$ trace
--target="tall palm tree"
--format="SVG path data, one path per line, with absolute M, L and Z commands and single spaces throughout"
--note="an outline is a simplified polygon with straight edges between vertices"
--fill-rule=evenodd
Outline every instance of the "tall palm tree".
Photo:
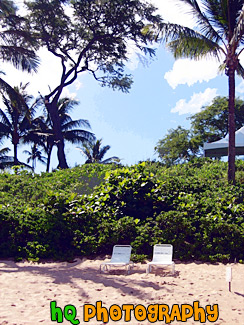
M 1 0 L 0 3 L 0 60 L 4 62 L 8 62 L 12 63 L 15 67 L 29 72 L 33 71 L 37 71 L 39 60 L 35 53 L 36 48 L 36 41 L 34 37 L 30 34 L 28 30 L 27 21 L 23 18 L 17 15 L 17 8 L 12 0 Z
M 244 78 L 244 69 L 240 63 L 239 58 L 244 48 L 244 7 L 243 0 L 178 0 L 178 2 L 186 5 L 185 8 L 188 8 L 197 20 L 197 29 L 191 29 L 180 25 L 168 23 L 162 23 L 157 30 L 157 36 L 166 41 L 168 47 L 176 59 L 183 57 L 194 59 L 199 59 L 211 56 L 216 58 L 221 62 L 220 69 L 225 72 L 228 78 L 229 94 L 229 133 L 228 172 L 228 179 L 230 183 L 235 183 L 235 72 Z M 153 32 L 155 36 L 155 29 Z
M 2 100 L 6 110 L 0 109 L 0 137 L 3 138 L 5 137 L 11 139 L 12 143 L 14 147 L 14 165 L 20 164 L 18 157 L 18 148 L 20 141 L 24 141 L 32 127 L 32 121 L 35 111 L 35 106 L 28 106 L 31 96 L 28 95 L 25 90 L 28 84 L 19 86 L 21 87 L 12 87 L 6 83 L 4 83 L 5 91 L 1 90 Z
M 91 142 L 87 142 L 82 145 L 84 146 L 78 148 L 87 159 L 85 162 L 86 164 L 89 163 L 99 163 L 103 164 L 114 163 L 119 163 L 120 159 L 119 158 L 114 156 L 103 160 L 104 157 L 107 152 L 111 147 L 109 145 L 105 146 L 102 147 L 102 139 L 98 139 L 100 140 L 95 140 Z
M 36 162 L 37 160 L 43 164 L 45 164 L 47 163 L 47 159 L 46 157 L 42 155 L 42 153 L 38 148 L 37 142 L 36 144 L 35 142 L 31 149 L 31 151 L 25 150 L 22 152 L 29 155 L 28 159 L 27 157 L 27 163 L 29 164 L 31 160 L 32 162 L 32 167 L 33 171 L 35 170 L 36 166 Z
M 89 121 L 83 119 L 73 120 L 69 113 L 73 110 L 75 106 L 79 104 L 79 102 L 73 99 L 67 97 L 63 97 L 58 102 L 58 114 L 60 121 L 62 134 L 65 142 L 69 142 L 73 144 L 78 144 L 93 140 L 95 136 L 91 132 L 84 129 L 91 129 Z M 50 163 L 51 155 L 53 147 L 57 145 L 54 129 L 53 131 L 53 124 L 49 114 L 45 112 L 45 115 L 42 120 L 39 121 L 39 125 L 35 132 L 39 137 L 39 145 L 43 147 L 47 155 L 47 167 L 46 171 L 48 172 L 50 167 Z

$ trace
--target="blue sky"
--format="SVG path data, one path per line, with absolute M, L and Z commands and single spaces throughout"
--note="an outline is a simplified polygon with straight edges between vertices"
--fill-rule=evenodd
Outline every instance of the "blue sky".
M 227 77 L 223 75 L 217 73 L 218 63 L 211 60 L 192 61 L 185 59 L 175 61 L 173 57 L 162 44 L 159 44 L 155 58 L 145 66 L 139 61 L 135 52 L 131 49 L 130 61 L 127 65 L 127 72 L 132 74 L 134 82 L 129 93 L 125 94 L 108 88 L 103 88 L 87 73 L 80 75 L 77 81 L 65 91 L 65 95 L 72 96 L 81 102 L 71 114 L 74 119 L 80 118 L 89 120 L 93 132 L 98 139 L 103 138 L 103 145 L 111 145 L 110 149 L 105 157 L 118 156 L 123 164 L 131 165 L 146 159 L 158 159 L 153 150 L 159 139 L 163 138 L 171 128 L 175 128 L 179 125 L 190 129 L 188 117 L 200 110 L 202 106 L 210 104 L 215 96 L 228 96 Z M 30 82 L 28 89 L 31 94 L 36 95 L 40 91 L 44 96 L 48 91 L 48 86 L 56 85 L 59 77 L 59 61 L 41 49 L 40 54 L 42 61 L 38 74 L 32 76 L 24 74 L 7 65 L 3 67 L 6 74 L 5 78 L 11 85 L 18 85 L 20 81 Z M 154 4 L 158 7 L 163 17 L 168 21 L 181 23 L 190 27 L 194 27 L 194 20 L 188 15 L 183 15 L 181 10 L 174 6 L 174 0 L 154 0 Z M 84 163 L 84 157 L 74 146 L 66 145 L 65 149 L 69 166 L 73 166 Z M 236 95 L 244 100 L 244 82 L 236 77 Z M 52 154 L 52 167 L 57 167 L 56 150 Z M 44 166 L 38 163 L 37 172 L 46 170 Z M 26 160 L 27 156 L 20 154 L 20 159 Z M 19 153 L 23 151 L 26 147 L 20 146 Z M 244 52 L 240 61 L 244 62 Z

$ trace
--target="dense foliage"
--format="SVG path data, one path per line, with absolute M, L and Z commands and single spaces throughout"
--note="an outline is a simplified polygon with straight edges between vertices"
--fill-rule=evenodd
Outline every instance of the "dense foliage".
M 110 254 L 113 244 L 132 244 L 134 259 L 137 260 L 152 254 L 152 246 L 157 243 L 171 243 L 174 247 L 174 258 L 187 260 L 196 259 L 204 261 L 239 261 L 244 259 L 244 162 L 237 161 L 237 186 L 229 185 L 226 178 L 227 163 L 202 159 L 198 159 L 192 162 L 167 168 L 157 163 L 143 163 L 130 167 L 121 167 L 112 165 L 88 164 L 73 169 L 35 175 L 16 169 L 14 174 L 2 173 L 0 179 L 0 258 L 12 257 L 37 260 L 41 258 L 71 259 L 75 256 L 99 254 Z

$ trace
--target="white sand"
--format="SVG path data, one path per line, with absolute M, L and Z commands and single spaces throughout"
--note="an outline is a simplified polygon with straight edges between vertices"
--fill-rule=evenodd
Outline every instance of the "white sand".
M 217 321 L 211 323 L 207 320 L 205 324 L 225 324 L 232 325 L 239 324 L 244 325 L 244 265 L 239 264 L 225 265 L 221 264 L 215 265 L 203 263 L 176 263 L 176 273 L 172 277 L 170 268 L 158 268 L 146 275 L 146 264 L 136 264 L 130 275 L 126 275 L 125 269 L 113 269 L 107 273 L 99 274 L 99 267 L 102 261 L 99 257 L 95 260 L 78 259 L 73 263 L 37 263 L 5 261 L 0 261 L 0 325 L 50 324 L 58 324 L 58 321 L 51 321 L 50 310 L 50 301 L 56 301 L 58 307 L 63 309 L 67 305 L 76 306 L 77 314 L 74 319 L 79 320 L 81 324 L 103 324 L 94 317 L 89 322 L 85 323 L 83 319 L 84 305 L 89 304 L 96 305 L 96 301 L 102 301 L 102 306 L 109 308 L 116 303 L 121 309 L 123 304 L 143 305 L 147 308 L 150 304 L 163 305 L 169 305 L 170 311 L 174 304 L 188 304 L 193 305 L 193 301 L 198 301 L 201 307 L 218 304 L 219 310 L 219 316 Z M 152 323 L 147 320 L 141 321 L 136 320 L 133 315 L 131 322 L 125 322 L 123 313 L 122 319 L 116 322 L 109 320 L 108 324 L 115 324 L 119 325 L 130 324 L 136 325 L 141 324 L 165 324 L 164 320 Z M 226 275 L 226 266 L 231 266 L 233 278 L 230 293 Z M 201 324 L 190 317 L 185 324 Z M 184 324 L 176 319 L 169 324 Z M 71 324 L 71 322 L 64 319 L 63 324 Z

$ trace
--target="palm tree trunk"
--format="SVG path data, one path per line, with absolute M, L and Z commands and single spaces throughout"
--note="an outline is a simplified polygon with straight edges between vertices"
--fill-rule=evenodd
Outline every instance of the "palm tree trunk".
M 47 157 L 47 161 L 46 172 L 49 172 L 50 166 L 51 152 L 51 150 L 49 150 Z
M 18 129 L 17 125 L 14 125 L 14 130 L 12 136 L 12 142 L 14 146 L 14 165 L 17 165 L 18 163 L 17 152 L 17 148 L 19 141 L 19 135 L 17 129 Z
M 229 93 L 229 115 L 228 119 L 229 129 L 229 141 L 228 160 L 228 182 L 234 184 L 235 184 L 235 71 L 234 67 L 230 66 L 229 69 L 228 73 Z
M 59 167 L 63 169 L 67 169 L 68 167 L 64 151 L 64 141 L 59 117 L 57 108 L 57 104 L 54 102 L 48 103 L 50 102 L 45 102 L 45 104 L 50 115 L 52 122 L 53 126 L 53 130 L 55 138 L 55 144 L 57 147 L 58 151 L 57 156 L 58 154 Z
M 17 144 L 14 143 L 14 165 L 17 165 L 18 164 L 17 151 Z

